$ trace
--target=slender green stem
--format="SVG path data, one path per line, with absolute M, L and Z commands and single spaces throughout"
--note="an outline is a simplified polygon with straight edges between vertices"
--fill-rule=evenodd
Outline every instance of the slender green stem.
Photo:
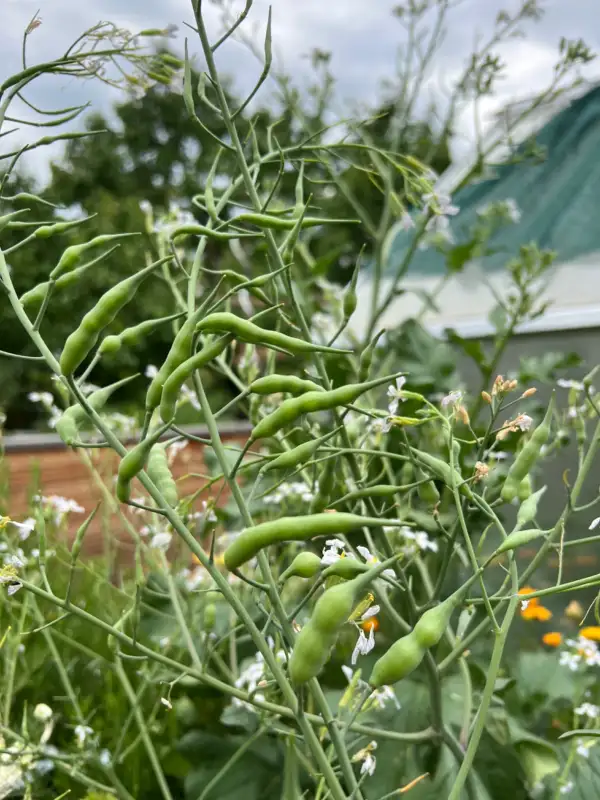
M 464 759 L 449 796 L 447 800 L 460 800 L 462 789 L 471 770 L 476 753 L 483 733 L 488 712 L 492 699 L 504 649 L 508 635 L 519 601 L 517 594 L 519 581 L 516 565 L 513 560 L 510 568 L 514 594 L 509 603 L 500 630 L 497 634 L 488 669 L 486 682 Z
M 24 597 L 21 607 L 21 611 L 19 618 L 18 629 L 14 632 L 15 638 L 12 648 L 12 652 L 6 660 L 7 673 L 3 692 L 4 702 L 3 720 L 5 725 L 9 725 L 16 673 L 18 659 L 20 654 L 18 646 L 18 642 L 23 632 L 28 612 L 28 599 Z
M 205 800 L 209 797 L 211 792 L 228 772 L 243 756 L 265 732 L 264 728 L 260 727 L 257 731 L 245 740 L 242 744 L 210 781 L 206 785 L 196 800 Z
M 124 669 L 120 659 L 118 656 L 115 661 L 115 672 L 134 711 L 135 716 L 146 751 L 154 772 L 162 795 L 165 800 L 173 800 L 172 796 L 157 753 L 153 743 L 152 738 L 148 729 L 144 715 L 138 704 L 138 699 Z

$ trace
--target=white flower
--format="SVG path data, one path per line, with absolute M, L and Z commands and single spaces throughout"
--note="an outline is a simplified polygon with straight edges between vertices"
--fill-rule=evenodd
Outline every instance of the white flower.
M 44 775 L 48 773 L 54 769 L 54 762 L 50 759 L 43 759 L 36 761 L 32 764 L 33 769 L 40 775 Z
M 530 602 L 529 600 L 522 600 L 521 603 L 521 611 L 522 611 L 526 610 Z
M 525 414 L 520 414 L 515 421 L 515 425 L 522 431 L 528 431 L 533 423 L 533 419 L 529 415 Z
M 375 433 L 387 434 L 391 430 L 393 419 L 390 415 L 388 417 L 381 419 L 373 420 L 369 428 Z M 390 409 L 394 404 L 394 402 L 390 403 Z
M 596 517 L 590 524 L 589 526 L 589 530 L 594 530 L 600 523 L 600 517 Z
M 173 92 L 180 95 L 183 95 L 184 75 L 184 70 L 180 69 L 173 73 L 171 78 L 170 87 Z
M 22 584 L 19 582 L 14 582 L 16 583 L 12 583 L 8 586 L 7 591 L 8 596 L 12 596 L 13 595 L 19 590 L 22 588 Z
M 370 607 L 363 613 L 361 617 L 361 621 L 365 621 L 370 618 L 377 615 L 380 610 L 380 606 L 377 605 Z
M 367 746 L 358 752 L 352 757 L 352 761 L 355 762 L 361 761 L 362 762 L 360 771 L 361 775 L 366 773 L 370 776 L 373 776 L 376 766 L 376 759 L 372 752 L 377 748 L 377 744 L 375 741 L 371 741 Z
M 399 403 L 402 399 L 401 395 L 403 387 L 406 382 L 406 376 L 399 376 L 396 380 L 395 385 L 390 385 L 387 391 L 387 395 L 390 399 L 388 407 L 390 415 L 395 415 L 397 411 Z
M 351 661 L 352 665 L 356 664 L 359 655 L 367 655 L 375 646 L 374 631 L 372 626 L 369 631 L 369 636 L 367 637 L 361 628 L 358 639 L 352 654 Z
M 450 405 L 454 405 L 462 400 L 463 393 L 458 390 L 453 390 L 447 395 L 443 397 L 441 401 L 441 407 L 446 408 Z
M 408 231 L 415 227 L 415 223 L 410 214 L 405 210 L 402 214 L 399 223 L 401 230 Z
M 175 460 L 178 454 L 182 451 L 188 446 L 189 443 L 186 439 L 181 441 L 177 441 L 167 447 L 167 456 L 169 465 L 171 466 Z
M 35 527 L 35 520 L 32 518 L 27 518 L 24 522 L 20 523 L 10 519 L 10 523 L 17 528 L 19 532 L 19 537 L 23 542 L 27 539 Z
M 93 734 L 93 729 L 86 725 L 80 724 L 75 727 L 74 732 L 79 747 L 82 748 L 86 740 L 89 735 Z
M 216 522 L 217 518 L 213 509 L 207 505 L 207 501 L 202 501 L 203 513 L 207 521 L 212 522 Z
M 345 554 L 345 543 L 339 539 L 326 540 L 326 545 L 323 551 L 321 562 L 324 565 L 330 565 L 334 563 L 342 557 L 350 557 Z
M 155 378 L 158 372 L 158 368 L 156 366 L 152 365 L 148 365 L 146 368 L 144 375 L 151 380 Z
M 573 389 L 580 391 L 584 390 L 584 383 L 570 379 L 559 378 L 557 381 L 557 385 L 562 388 Z
M 363 558 L 368 564 L 374 565 L 379 563 L 379 559 L 371 553 L 365 546 L 359 545 L 356 549 Z M 395 578 L 395 573 L 393 569 L 386 569 L 382 574 L 388 577 Z
M 573 671 L 577 671 L 579 667 L 581 660 L 581 656 L 576 653 L 572 653 L 564 649 L 559 656 L 559 665 L 568 667 L 569 670 Z
M 452 205 L 451 198 L 447 195 L 438 193 L 434 191 L 423 195 L 424 208 L 430 208 L 440 215 L 453 216 L 459 213 L 459 207 Z
M 172 705 L 170 701 L 166 698 L 161 696 L 160 701 L 168 710 L 172 710 Z
M 560 788 L 560 794 L 565 795 L 570 793 L 574 788 L 574 782 L 570 780 Z
M 373 702 L 382 710 L 390 699 L 399 711 L 401 709 L 401 705 L 397 698 L 395 693 L 391 686 L 384 686 L 373 692 L 372 697 Z
M 246 289 L 240 289 L 237 293 L 237 298 L 239 303 L 242 310 L 246 316 L 251 317 L 254 313 L 254 308 L 250 298 L 250 292 Z
M 585 702 L 575 709 L 575 713 L 580 716 L 586 716 L 592 719 L 597 719 L 600 715 L 600 707 L 596 705 L 592 704 L 588 702 Z
M 53 715 L 53 711 L 51 707 L 44 703 L 40 703 L 35 706 L 33 713 L 35 719 L 41 722 L 46 722 L 50 720 Z
M 362 774 L 367 773 L 369 776 L 373 776 L 376 766 L 376 759 L 373 755 L 369 753 L 363 761 L 360 772 Z
M 589 756 L 589 749 L 590 751 L 589 745 L 586 745 L 582 740 L 578 740 L 578 743 L 576 749 L 577 754 L 587 759 Z
M 111 765 L 112 761 L 112 755 L 108 749 L 103 749 L 99 755 L 99 760 L 102 766 L 107 767 Z
M 150 545 L 151 548 L 159 549 L 165 551 L 167 550 L 171 542 L 172 538 L 172 534 L 167 532 L 160 532 L 154 534 L 151 540 Z
M 513 198 L 507 198 L 504 202 L 504 207 L 507 215 L 511 222 L 515 223 L 515 224 L 519 222 L 521 218 L 521 212 L 516 202 Z
M 438 552 L 438 546 L 436 542 L 430 539 L 425 531 L 413 531 L 407 527 L 400 528 L 400 532 L 403 537 L 411 542 L 414 542 L 414 546 L 409 545 L 408 550 L 414 552 L 415 546 L 417 550 L 422 551 L 430 550 L 433 552 Z

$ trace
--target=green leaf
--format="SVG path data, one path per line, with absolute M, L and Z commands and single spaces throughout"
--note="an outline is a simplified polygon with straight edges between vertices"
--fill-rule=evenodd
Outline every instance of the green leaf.
M 548 776 L 558 772 L 560 768 L 560 762 L 556 754 L 547 748 L 527 742 L 524 742 L 517 746 L 517 751 L 524 771 L 526 775 L 529 787 L 532 787 L 539 783 L 543 782 Z
M 447 328 L 445 331 L 446 338 L 454 345 L 460 348 L 462 352 L 473 360 L 483 373 L 488 367 L 488 360 L 482 345 L 480 341 L 472 339 L 466 339 L 462 337 L 453 329 Z
M 523 357 L 520 361 L 519 379 L 520 383 L 527 384 L 536 381 L 547 383 L 555 382 L 559 370 L 569 370 L 581 364 L 581 358 L 574 352 L 566 353 L 550 351 L 545 353 L 539 357 Z
M 561 667 L 555 653 L 533 652 L 531 653 L 521 653 L 518 660 L 514 676 L 516 680 L 516 689 L 521 697 L 525 700 L 529 700 L 534 696 L 542 696 L 553 700 L 564 699 L 574 701 L 577 688 L 577 684 L 572 672 Z
M 462 272 L 467 263 L 472 260 L 476 252 L 480 248 L 481 244 L 478 240 L 471 240 L 465 243 L 457 245 L 449 249 L 446 253 L 446 265 L 449 272 L 454 274 Z

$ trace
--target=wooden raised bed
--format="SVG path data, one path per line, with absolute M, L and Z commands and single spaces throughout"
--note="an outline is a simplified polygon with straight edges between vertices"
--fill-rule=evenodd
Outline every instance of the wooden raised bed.
M 88 514 L 102 498 L 102 512 L 97 515 L 86 537 L 85 551 L 91 555 L 100 553 L 105 545 L 101 531 L 109 529 L 117 547 L 125 553 L 132 550 L 132 541 L 122 517 L 117 510 L 118 505 L 112 487 L 111 477 L 115 474 L 118 458 L 112 450 L 102 449 L 75 451 L 66 447 L 56 434 L 7 434 L 3 440 L 4 453 L 3 464 L 8 500 L 4 512 L 16 520 L 21 520 L 29 514 L 31 498 L 38 493 L 45 496 L 56 495 L 76 501 Z M 179 483 L 181 497 L 195 492 L 203 482 L 201 478 L 189 476 L 190 473 L 206 473 L 204 453 L 206 445 L 190 441 L 186 448 L 178 453 L 173 466 L 174 477 L 182 479 Z M 220 424 L 220 435 L 225 444 L 244 445 L 251 428 L 250 424 L 233 422 Z M 73 534 L 86 516 L 79 513 L 70 513 L 68 532 Z M 202 427 L 188 427 L 186 431 L 200 438 L 209 439 L 208 430 Z M 197 498 L 196 505 L 201 508 L 201 501 L 217 495 L 219 484 Z M 125 506 L 121 507 L 138 529 L 141 524 Z M 102 490 L 99 482 L 101 476 L 104 480 L 114 502 Z M 220 496 L 220 504 L 226 502 L 228 494 L 226 487 Z M 138 494 L 142 495 L 142 487 L 137 484 Z

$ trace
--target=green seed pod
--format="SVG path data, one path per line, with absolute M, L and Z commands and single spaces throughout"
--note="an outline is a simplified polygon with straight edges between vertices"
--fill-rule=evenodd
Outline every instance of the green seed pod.
M 168 459 L 165 444 L 156 444 L 151 448 L 148 460 L 147 469 L 148 475 L 167 502 L 172 507 L 176 507 L 178 503 L 178 496 L 177 485 L 173 477 L 168 463 Z
M 523 502 L 531 496 L 533 489 L 530 475 L 528 475 L 520 482 L 517 494 L 519 500 Z
M 547 487 L 545 486 L 528 497 L 520 506 L 517 516 L 517 527 L 521 528 L 536 517 L 537 511 L 539 501 L 545 492 Z
M 34 231 L 34 237 L 42 239 L 50 238 L 51 236 L 65 232 L 89 220 L 91 217 L 67 222 L 56 223 L 49 225 L 42 225 Z
M 325 579 L 333 576 L 342 578 L 346 580 L 350 580 L 369 570 L 369 565 L 352 557 L 345 557 L 339 559 L 325 569 L 322 574 Z
M 190 357 L 195 328 L 199 317 L 204 311 L 200 308 L 184 322 L 175 337 L 165 360 L 152 380 L 146 394 L 145 406 L 147 415 L 151 414 L 160 404 L 164 385 L 166 381 L 178 367 Z
M 29 209 L 18 209 L 20 210 L 13 211 L 1 216 L 0 217 L 0 232 L 9 225 L 12 219 L 29 211 Z
M 390 498 L 402 491 L 401 487 L 389 484 L 381 484 L 356 490 L 345 495 L 330 504 L 332 508 L 342 503 L 351 503 L 364 498 Z
M 100 503 L 98 503 L 91 513 L 78 529 L 75 536 L 71 550 L 71 562 L 75 563 L 79 556 L 83 543 L 84 538 L 91 523 L 100 507 Z
M 415 470 L 411 461 L 407 461 L 403 464 L 400 475 L 401 485 L 407 485 L 411 483 L 416 479 L 416 475 Z
M 378 341 L 385 332 L 385 329 L 381 329 L 371 340 L 360 356 L 358 376 L 359 383 L 367 380 L 369 375 L 373 357 Z
M 429 506 L 434 506 L 440 501 L 440 495 L 434 482 L 429 480 L 428 482 L 419 484 L 417 488 L 418 495 L 422 502 Z M 417 474 L 417 479 L 421 480 L 425 477 L 423 473 L 419 471 Z
M 231 341 L 231 336 L 223 336 L 217 340 L 205 344 L 201 350 L 177 366 L 170 375 L 166 376 L 162 388 L 160 400 L 160 417 L 167 424 L 175 418 L 176 407 L 181 389 L 186 380 L 190 378 L 196 370 L 208 364 L 222 353 Z
M 129 501 L 131 494 L 131 482 L 144 467 L 147 461 L 151 449 L 165 431 L 165 427 L 161 427 L 140 442 L 123 457 L 118 468 L 116 488 L 117 498 L 124 503 Z
M 407 523 L 403 521 L 382 519 L 343 513 L 324 513 L 311 515 L 294 517 L 284 517 L 256 525 L 246 529 L 230 544 L 224 554 L 224 563 L 228 570 L 233 571 L 254 557 L 260 550 L 271 545 L 291 541 L 307 541 L 320 536 L 334 536 L 347 534 L 362 527 L 381 527 L 382 524 L 401 527 Z
M 341 406 L 351 404 L 366 392 L 392 380 L 402 373 L 396 375 L 387 376 L 363 383 L 353 384 L 328 391 L 316 392 L 307 392 L 299 397 L 286 400 L 273 412 L 264 418 L 255 426 L 250 438 L 250 442 L 273 436 L 286 425 L 293 422 L 304 414 L 328 410 Z
M 158 327 L 162 324 L 168 322 L 173 321 L 184 316 L 185 312 L 183 312 L 152 320 L 148 320 L 127 328 L 117 335 L 109 335 L 103 339 L 98 349 L 99 355 L 108 354 L 112 354 L 116 352 L 123 346 L 134 346 L 140 343 Z
M 204 607 L 203 622 L 203 628 L 205 632 L 210 632 L 214 629 L 216 622 L 216 605 L 213 603 L 209 603 Z
M 506 552 L 514 550 L 536 539 L 546 535 L 544 531 L 537 529 L 524 530 L 514 531 L 508 535 L 506 539 L 502 543 L 495 552 L 496 555 Z
M 71 447 L 78 437 L 78 428 L 87 418 L 87 412 L 80 404 L 74 404 L 66 409 L 57 422 L 55 428 L 64 443 Z M 134 379 L 138 375 L 134 375 L 116 382 L 108 386 L 91 393 L 86 399 L 88 404 L 94 411 L 99 412 L 104 406 L 114 392 L 119 388 Z
M 312 578 L 321 569 L 321 559 L 314 552 L 304 551 L 296 555 L 289 567 L 281 574 L 279 580 L 281 584 L 292 577 Z
M 134 275 L 121 281 L 104 293 L 96 304 L 83 318 L 78 328 L 68 337 L 60 357 L 60 364 L 63 375 L 70 376 L 87 356 L 95 345 L 102 331 L 111 323 L 122 308 L 133 299 L 142 281 L 150 275 L 153 270 L 168 259 L 161 259 Z
M 268 462 L 263 469 L 263 473 L 275 469 L 289 469 L 297 466 L 309 460 L 316 452 L 322 444 L 331 438 L 340 431 L 343 425 L 334 430 L 318 438 L 297 446 Z
M 67 247 L 62 254 L 57 264 L 50 273 L 49 279 L 58 283 L 58 279 L 65 273 L 70 272 L 75 266 L 80 256 L 89 249 L 98 246 L 112 242 L 115 240 L 138 235 L 137 233 L 122 233 L 118 234 L 112 234 L 102 235 L 95 237 L 88 242 Z
M 288 219 L 264 214 L 249 212 L 245 212 L 235 217 L 235 224 L 246 222 L 262 229 L 263 228 L 275 230 L 291 230 L 298 223 L 298 219 Z M 307 228 L 335 224 L 348 224 L 354 222 L 358 223 L 358 220 L 331 219 L 304 217 L 301 222 L 301 228 Z
M 473 497 L 470 487 L 464 483 L 461 475 L 456 469 L 452 469 L 449 464 L 430 454 L 411 447 L 411 451 L 422 467 L 444 482 L 448 487 L 452 487 L 453 481 L 458 488 L 461 494 L 469 498 Z
M 357 294 L 356 290 L 360 263 L 360 256 L 359 256 L 349 284 L 344 295 L 343 302 L 343 310 L 344 320 L 348 321 L 356 309 L 357 305 Z
M 520 484 L 526 477 L 540 456 L 541 450 L 546 443 L 550 434 L 554 402 L 554 393 L 543 420 L 517 455 L 509 470 L 508 474 L 501 492 L 501 498 L 507 502 L 511 502 L 518 494 Z
M 452 595 L 440 604 L 430 609 L 423 614 L 415 626 L 413 632 L 417 641 L 422 648 L 428 649 L 438 644 L 448 627 L 452 614 L 457 606 L 458 596 Z
M 197 327 L 198 331 L 213 333 L 229 333 L 233 335 L 239 340 L 254 344 L 274 347 L 285 352 L 296 354 L 319 352 L 325 352 L 338 354 L 352 352 L 315 344 L 311 342 L 286 335 L 277 331 L 264 329 L 249 321 L 228 312 L 216 312 L 207 316 L 198 323 Z
M 331 458 L 326 461 L 323 470 L 319 477 L 318 486 L 318 491 L 312 501 L 310 509 L 312 514 L 322 512 L 328 505 L 335 487 L 336 471 L 337 458 Z
M 295 376 L 272 374 L 255 380 L 249 385 L 248 389 L 250 392 L 262 395 L 267 395 L 287 392 L 295 395 L 310 391 L 324 391 L 323 387 L 307 379 L 301 379 Z
M 395 642 L 384 655 L 380 657 L 374 666 L 369 681 L 370 686 L 376 689 L 396 683 L 411 674 L 421 663 L 427 650 L 422 647 L 413 631 Z
M 293 682 L 297 684 L 305 682 L 316 676 L 327 662 L 340 630 L 347 622 L 370 583 L 395 561 L 396 556 L 371 568 L 366 572 L 350 581 L 338 584 L 326 590 L 316 603 L 310 620 L 304 627 L 297 638 L 289 662 L 289 672 Z
M 336 641 L 337 636 L 322 632 L 314 628 L 309 622 L 302 629 L 296 639 L 293 651 L 288 664 L 289 675 L 292 682 L 297 685 L 304 684 L 317 675 L 323 669 L 329 658 Z

